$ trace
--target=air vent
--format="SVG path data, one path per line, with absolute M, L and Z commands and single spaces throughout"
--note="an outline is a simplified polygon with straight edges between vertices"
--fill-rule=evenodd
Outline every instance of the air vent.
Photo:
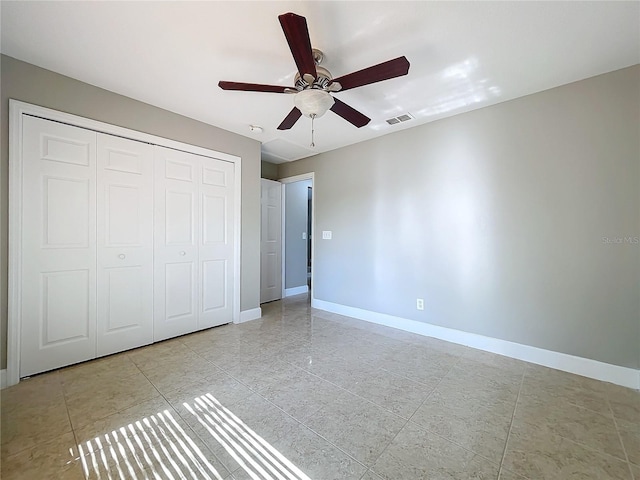
M 411 114 L 407 113 L 386 120 L 386 121 L 389 125 L 393 125 L 411 120 L 414 118 Z

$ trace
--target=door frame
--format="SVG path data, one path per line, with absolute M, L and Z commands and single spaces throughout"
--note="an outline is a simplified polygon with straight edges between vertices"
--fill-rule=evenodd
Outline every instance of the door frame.
M 311 250 L 311 288 L 309 292 L 312 303 L 315 298 L 313 294 L 314 290 L 316 265 L 315 261 L 316 229 L 316 198 L 314 172 L 306 173 L 277 180 L 282 183 L 282 270 L 282 298 L 285 299 L 285 288 L 286 282 L 285 275 L 286 251 L 285 236 L 286 220 L 285 197 L 286 185 L 300 181 L 311 180 L 312 196 L 312 219 L 311 223 L 312 227 Z
M 241 243 L 241 157 L 157 136 L 24 102 L 10 98 L 9 103 L 9 187 L 8 230 L 8 305 L 7 356 L 7 387 L 19 383 L 21 336 L 21 306 L 22 296 L 21 285 L 22 253 L 21 249 L 22 235 L 22 158 L 23 116 L 28 115 L 125 138 L 230 162 L 234 164 L 234 276 L 233 323 L 240 323 L 240 277 L 241 267 L 240 263 Z

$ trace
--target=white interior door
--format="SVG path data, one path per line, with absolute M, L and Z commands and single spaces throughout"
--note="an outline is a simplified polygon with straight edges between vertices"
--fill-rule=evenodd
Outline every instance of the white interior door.
M 265 179 L 261 179 L 261 299 L 261 303 L 280 299 L 282 295 L 282 261 L 281 257 L 282 247 L 282 183 Z
M 234 230 L 233 225 L 234 199 L 234 165 L 229 162 L 201 157 L 200 209 L 201 221 L 199 253 L 200 293 L 198 328 L 202 329 L 233 322 L 233 313 Z
M 21 312 L 21 347 L 20 376 L 22 377 L 90 359 L 96 357 L 96 193 L 96 132 L 28 116 L 23 116 L 23 182 Z
M 238 298 L 236 264 L 238 238 L 236 157 L 222 160 L 148 144 L 146 134 L 138 141 L 96 132 L 96 122 L 87 122 L 85 128 L 43 119 L 51 112 L 31 105 L 29 113 L 12 111 L 12 120 L 21 132 L 20 154 L 11 156 L 11 179 L 21 184 L 10 192 L 12 272 L 12 293 L 9 303 L 9 334 L 19 348 L 13 349 L 7 364 L 11 383 L 23 377 L 232 321 Z M 115 128 L 120 135 L 123 129 L 105 125 L 107 132 Z M 56 113 L 56 118 L 67 118 L 64 113 Z M 71 124 L 78 118 L 68 117 Z
M 97 356 L 106 355 L 152 343 L 153 339 L 153 148 L 150 144 L 98 133 L 97 139 Z
M 198 322 L 198 299 L 199 295 L 198 248 L 200 205 L 198 201 L 198 188 L 201 173 L 198 156 L 162 147 L 154 146 L 155 181 L 154 187 L 156 200 L 154 230 L 154 342 L 197 330 Z
M 155 163 L 154 288 L 154 340 L 156 341 L 233 321 L 234 235 L 234 165 L 229 162 L 156 146 L 154 150 Z

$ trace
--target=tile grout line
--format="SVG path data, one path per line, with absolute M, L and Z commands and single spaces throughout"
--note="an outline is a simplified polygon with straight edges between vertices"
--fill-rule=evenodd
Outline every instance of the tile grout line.
M 513 424 L 521 394 L 525 376 L 529 367 L 527 366 L 524 370 L 522 374 L 520 385 L 514 406 L 508 431 L 502 456 L 499 467 L 498 476 L 498 480 L 499 480 L 503 470 L 504 462 L 513 425 Z
M 223 372 L 248 389 L 252 392 L 252 395 L 256 395 L 293 420 L 301 426 L 312 432 L 327 442 L 327 443 L 341 452 L 357 463 L 361 465 L 366 469 L 368 469 L 367 465 L 364 464 L 335 444 L 327 439 L 322 435 L 304 423 L 264 396 L 258 391 L 253 389 L 247 384 L 238 379 L 225 369 L 216 365 L 217 367 L 222 369 Z M 314 415 L 322 410 L 324 408 L 322 407 L 313 413 Z M 299 369 L 307 373 L 311 373 L 301 369 Z M 296 368 L 300 368 L 293 365 Z M 339 388 L 337 385 L 333 385 Z
M 367 474 L 371 473 L 372 475 L 376 475 L 377 478 L 378 476 L 371 468 L 367 468 L 367 469 L 360 478 L 359 480 L 364 480 L 367 475 Z
M 147 398 L 121 409 L 111 413 L 103 417 L 95 419 L 91 422 L 77 427 L 78 429 L 87 427 L 97 422 L 118 414 L 130 408 L 132 408 L 153 399 L 151 398 Z M 145 378 L 160 395 L 162 395 L 157 388 L 140 368 L 129 356 L 128 350 L 124 352 L 119 352 L 110 356 L 122 355 L 130 361 L 132 365 L 134 365 L 140 374 L 142 374 Z M 67 406 L 67 410 L 77 448 L 80 453 L 80 445 L 77 439 L 76 428 L 74 428 L 70 418 L 66 401 L 66 395 L 64 395 L 65 401 L 65 406 Z M 82 466 L 82 470 L 85 480 L 88 480 L 91 473 L 91 471 L 86 471 Z M 136 374 L 130 374 L 128 377 L 134 376 Z M 99 450 L 104 450 L 105 446 Z M 63 394 L 64 392 L 64 386 L 63 388 Z
M 602 417 L 608 420 L 613 420 L 614 426 L 620 442 L 625 458 L 623 458 L 607 452 L 596 447 L 567 437 L 558 433 L 551 433 L 551 435 L 558 437 L 570 443 L 604 458 L 610 458 L 617 461 L 627 463 L 630 470 L 631 468 L 632 462 L 628 460 L 628 455 L 620 434 L 619 432 L 619 428 L 615 419 L 615 415 L 611 406 L 608 393 L 605 393 L 605 401 L 609 410 L 610 415 L 579 404 L 571 400 L 566 400 L 566 403 L 579 411 L 583 410 L 599 417 Z M 531 367 L 535 367 L 535 365 L 531 363 Z
M 460 355 L 446 373 L 437 383 L 412 414 L 406 419 L 382 406 L 362 396 L 321 377 L 298 366 L 289 362 L 285 362 L 296 368 L 312 375 L 342 390 L 386 411 L 399 418 L 405 422 L 396 435 L 391 440 L 383 450 L 380 455 L 382 454 L 400 432 L 403 429 L 410 423 L 438 437 L 490 462 L 496 464 L 495 460 L 486 457 L 460 444 L 454 440 L 432 431 L 411 420 L 417 411 L 431 396 L 444 380 L 457 366 L 462 357 Z M 289 414 L 280 407 L 269 400 L 261 394 L 234 377 L 233 378 L 249 388 L 262 398 L 273 405 L 284 413 L 315 433 L 323 438 L 320 434 Z M 390 374 L 413 382 L 423 386 L 428 386 L 428 385 L 408 378 L 385 369 L 381 368 L 384 371 Z M 481 375 L 482 378 L 490 378 Z
M 248 385 L 237 378 L 221 366 L 211 362 L 225 373 L 267 402 L 302 426 L 315 434 L 365 468 L 364 476 L 371 468 L 358 460 L 350 454 L 324 437 L 324 436 L 293 416 L 261 394 L 259 391 L 255 390 Z M 379 408 L 406 422 L 403 425 L 381 452 L 381 456 L 388 446 L 403 428 L 408 424 L 409 420 L 402 417 L 371 401 L 313 373 L 290 362 L 286 361 L 283 362 L 299 370 L 317 378 L 322 381 L 327 383 L 341 390 L 357 397 Z M 440 379 L 439 384 L 459 360 L 459 357 L 446 374 Z M 428 398 L 438 385 L 436 385 L 426 398 Z M 322 407 L 313 414 L 320 412 L 324 407 Z
M 82 471 L 82 474 L 85 480 L 89 479 L 88 478 L 89 472 L 84 469 L 84 463 L 81 459 L 80 450 L 80 445 L 76 433 L 76 428 L 74 428 L 70 415 L 63 383 L 62 378 L 60 380 L 60 387 L 62 391 L 62 394 L 65 405 L 65 408 L 67 412 L 67 416 L 69 420 L 69 424 L 71 428 L 71 431 L 73 435 L 79 462 L 80 460 L 80 467 Z
M 284 363 L 300 371 L 312 376 L 337 388 L 361 399 L 372 405 L 373 405 L 402 420 L 405 420 L 405 418 L 383 406 L 376 403 L 329 380 L 322 377 L 317 374 L 286 360 L 280 360 Z M 226 374 L 266 400 L 272 403 L 258 391 L 248 385 L 221 366 L 216 363 L 209 361 Z M 428 385 L 418 382 L 382 369 L 384 371 L 393 375 L 413 382 L 419 385 L 428 387 Z
M 577 441 L 556 433 L 552 433 L 551 435 L 555 436 L 597 455 L 604 458 L 610 458 L 616 461 L 626 463 L 630 469 L 631 462 L 627 461 L 627 462 L 623 459 L 594 447 Z M 597 411 L 575 404 L 571 402 L 566 402 L 570 405 L 579 409 L 584 410 L 608 419 L 614 419 L 613 411 L 611 418 Z M 518 398 L 512 419 L 512 423 L 515 417 L 517 406 L 519 402 L 521 394 L 521 390 L 518 395 Z M 511 424 L 509 431 L 507 442 L 505 445 L 505 453 L 506 455 L 507 446 L 511 433 Z M 527 367 L 523 375 L 522 385 L 527 371 L 531 367 Z M 504 454 L 501 464 L 501 472 L 502 470 L 502 464 L 504 460 Z M 622 445 L 624 452 L 626 456 L 626 450 L 624 450 L 624 445 Z M 607 403 L 610 409 L 611 408 L 607 398 Z M 616 423 L 616 430 L 618 434 L 617 427 Z
M 315 434 L 329 444 L 357 463 L 365 468 L 365 474 L 368 469 L 368 467 L 348 453 L 302 422 L 265 397 L 260 393 L 233 375 L 225 368 L 205 358 L 199 353 L 194 351 L 198 355 L 205 360 L 221 370 L 222 372 L 242 385 L 252 392 L 252 395 L 257 395 L 297 423 Z M 186 420 L 173 406 L 161 392 L 160 394 L 182 420 L 186 422 Z M 224 462 L 213 452 L 210 450 L 212 455 L 224 466 Z M 205 441 L 195 430 L 191 429 L 200 440 Z M 231 479 L 237 470 L 230 471 L 229 479 Z M 307 373 L 311 373 L 292 364 L 290 365 Z M 185 344 L 186 347 L 193 351 L 191 348 Z M 250 395 L 246 397 L 242 401 L 249 397 Z
M 631 462 L 626 462 L 625 459 L 600 449 L 596 447 L 573 439 L 558 433 L 551 432 L 550 435 L 560 438 L 565 441 L 584 449 L 602 458 L 609 458 L 618 462 L 622 462 L 631 465 Z M 566 401 L 567 404 L 579 410 L 583 410 L 604 418 L 608 420 L 614 420 L 614 425 L 616 429 L 616 433 L 618 433 L 618 429 L 614 419 L 615 419 L 607 395 L 606 399 L 605 399 L 610 410 L 611 416 L 609 416 L 601 412 L 591 409 L 570 401 Z M 621 441 L 623 449 L 623 453 L 627 454 Z
M 635 475 L 631 466 L 631 462 L 630 462 L 626 448 L 621 435 L 617 420 L 609 399 L 608 393 L 606 398 L 607 404 L 611 413 L 616 432 L 624 453 L 628 468 L 631 475 L 631 479 L 635 479 Z
M 150 383 L 154 386 L 160 395 L 175 414 L 179 418 L 184 422 L 189 429 L 203 444 L 203 445 L 210 453 L 229 474 L 222 480 L 234 480 L 234 472 L 238 470 L 231 471 L 225 464 L 207 445 L 206 439 L 202 438 L 186 419 L 175 407 L 159 389 L 146 376 L 143 371 L 142 372 Z M 227 372 L 216 364 L 205 358 L 198 352 L 192 349 L 190 346 L 183 342 L 181 342 L 187 349 L 197 355 L 198 357 L 219 369 L 226 374 Z M 171 393 L 180 389 L 176 389 L 166 392 Z M 240 465 L 239 468 L 243 468 Z
M 460 356 L 458 359 L 445 375 L 440 379 L 436 385 L 426 397 L 420 404 L 411 416 L 407 419 L 403 425 L 393 437 L 382 450 L 370 468 L 368 469 L 377 474 L 373 468 L 373 467 L 382 456 L 397 437 L 406 427 L 411 421 L 411 419 L 415 414 L 422 406 L 431 396 L 436 390 L 440 384 L 458 362 L 460 360 Z
M 450 438 L 448 438 L 430 429 L 423 426 L 416 422 L 411 420 L 415 414 L 415 411 L 414 413 L 406 424 L 410 423 L 444 440 L 449 443 L 451 443 L 464 450 L 474 455 L 484 459 L 492 464 L 498 464 L 494 459 L 489 458 L 482 454 L 478 453 Z M 428 400 L 431 395 L 437 388 L 447 375 L 456 367 L 458 362 L 450 369 L 450 370 L 438 383 L 438 384 L 421 404 L 416 411 Z M 477 375 L 483 378 L 490 378 L 481 375 Z M 500 464 L 499 466 L 499 472 L 500 470 Z M 516 401 L 517 404 L 517 398 Z
M 372 401 L 356 393 L 330 381 L 314 373 L 302 368 L 295 365 L 289 362 L 285 362 L 287 363 L 295 368 L 299 369 L 304 372 L 339 389 L 361 399 L 370 404 L 375 406 L 396 417 L 402 420 L 405 420 L 405 418 L 392 411 L 387 408 Z M 257 392 L 256 393 L 263 396 Z
M 428 400 L 438 387 L 443 380 L 454 370 L 463 358 L 462 356 L 457 356 L 456 360 L 432 389 L 427 396 L 410 416 L 406 419 L 395 413 L 383 406 L 379 405 L 364 397 L 313 373 L 288 361 L 284 362 L 299 370 L 311 375 L 367 402 L 397 417 L 405 422 L 396 434 L 382 451 L 380 455 L 382 454 L 400 432 L 407 424 L 411 423 L 446 441 L 455 445 L 460 448 L 484 459 L 496 465 L 496 461 L 486 457 L 458 443 L 452 439 L 445 437 L 422 426 L 411 420 L 417 410 Z M 352 458 L 357 462 L 363 464 L 339 447 L 328 440 L 323 436 L 299 420 L 265 397 L 259 392 L 232 375 L 232 374 L 223 369 L 223 371 L 227 374 L 291 418 L 324 439 L 330 444 Z M 410 381 L 429 388 L 429 385 L 423 383 L 374 365 L 365 361 L 369 365 L 379 368 L 387 373 Z M 491 378 L 480 374 L 479 376 L 489 379 Z M 313 414 L 320 412 L 325 407 L 323 407 Z M 400 340 L 402 343 L 411 343 Z M 212 363 L 222 369 L 222 367 Z

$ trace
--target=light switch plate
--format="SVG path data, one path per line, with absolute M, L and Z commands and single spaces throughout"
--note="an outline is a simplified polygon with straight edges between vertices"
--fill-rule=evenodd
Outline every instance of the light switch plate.
M 332 231 L 322 231 L 322 238 L 328 240 L 332 239 Z
M 305 240 L 307 239 L 307 234 L 306 232 L 302 232 L 302 239 Z

